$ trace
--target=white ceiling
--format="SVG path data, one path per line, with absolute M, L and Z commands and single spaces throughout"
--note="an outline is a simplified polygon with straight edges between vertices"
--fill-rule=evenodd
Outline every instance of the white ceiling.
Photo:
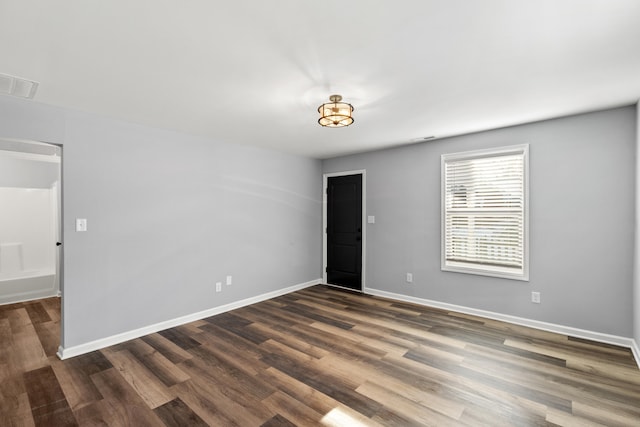
M 640 99 L 640 0 L 266 0 L 57 0 L 0 0 L 0 72 L 40 82 L 34 101 L 83 110 L 138 123 L 203 135 L 219 140 L 268 147 L 297 154 L 321 158 L 403 144 L 428 136 L 443 137 L 633 103 Z M 335 92 L 354 105 L 355 124 L 347 128 L 333 129 L 319 127 L 316 108 Z

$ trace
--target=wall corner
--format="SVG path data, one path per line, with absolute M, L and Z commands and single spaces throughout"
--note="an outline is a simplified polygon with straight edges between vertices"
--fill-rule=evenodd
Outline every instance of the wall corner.
M 636 156 L 635 173 L 635 222 L 634 233 L 633 290 L 633 338 L 636 345 L 636 350 L 635 354 L 636 360 L 640 368 L 640 361 L 637 346 L 640 341 L 640 99 L 636 105 L 636 135 L 635 152 Z

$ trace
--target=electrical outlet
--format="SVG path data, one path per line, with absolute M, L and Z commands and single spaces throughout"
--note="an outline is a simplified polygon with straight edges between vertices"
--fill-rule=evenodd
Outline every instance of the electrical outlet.
M 87 230 L 87 219 L 81 218 L 77 218 L 76 221 L 76 231 L 79 232 L 86 232 Z
M 413 277 L 412 273 L 406 273 L 406 282 L 408 283 L 412 283 L 413 281 Z
M 226 285 L 231 285 L 232 283 L 232 277 L 231 275 L 227 275 L 226 278 Z
M 222 282 L 216 282 L 216 292 L 221 292 L 222 288 Z
M 538 305 L 541 301 L 541 297 L 540 292 L 531 292 L 531 301 L 534 303 L 538 303 Z

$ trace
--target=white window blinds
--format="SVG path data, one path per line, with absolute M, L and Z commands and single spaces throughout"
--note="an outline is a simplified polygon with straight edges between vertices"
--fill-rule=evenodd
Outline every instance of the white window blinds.
M 446 270 L 515 278 L 527 280 L 527 185 L 526 178 L 528 145 L 447 155 L 442 155 L 443 202 L 443 242 L 442 269 Z

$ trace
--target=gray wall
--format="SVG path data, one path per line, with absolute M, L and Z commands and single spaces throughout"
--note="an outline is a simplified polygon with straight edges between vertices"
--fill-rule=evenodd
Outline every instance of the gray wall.
M 136 125 L 8 97 L 0 97 L 0 136 L 63 144 L 64 286 L 63 291 L 64 347 L 69 347 L 316 279 L 321 277 L 321 166 L 320 161 Z M 88 218 L 88 233 L 74 232 L 74 218 Z M 226 275 L 233 275 L 233 286 L 223 286 L 223 293 L 214 293 L 215 281 L 224 281 Z
M 633 270 L 635 187 L 635 141 L 636 107 L 626 107 L 440 140 L 399 148 L 325 160 L 322 167 L 325 173 L 361 169 L 366 169 L 367 214 L 376 216 L 376 222 L 367 226 L 367 287 L 390 292 L 625 337 L 633 337 Z M 530 283 L 440 271 L 440 154 L 526 143 L 530 145 Z M 530 291 L 540 291 L 542 304 L 531 304 Z M 405 283 L 405 272 L 413 272 L 414 284 Z

